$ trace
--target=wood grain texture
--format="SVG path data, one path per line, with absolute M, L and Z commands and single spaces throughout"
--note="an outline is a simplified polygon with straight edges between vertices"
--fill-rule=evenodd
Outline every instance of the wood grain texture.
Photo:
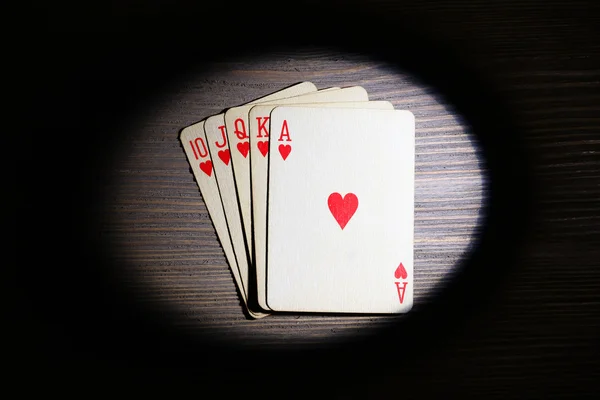
M 319 87 L 360 85 L 366 89 L 371 100 L 391 101 L 397 109 L 409 109 L 416 117 L 415 238 L 415 305 L 427 301 L 428 295 L 445 282 L 457 262 L 467 251 L 478 226 L 478 220 L 485 197 L 485 172 L 481 167 L 477 143 L 448 105 L 437 99 L 432 89 L 413 83 L 410 77 L 385 71 L 386 66 L 375 62 L 336 54 L 306 52 L 302 54 L 284 54 L 262 62 L 233 62 L 220 64 L 214 69 L 229 72 L 193 78 L 170 90 L 164 97 L 165 102 L 141 117 L 145 124 L 128 138 L 129 154 L 115 163 L 113 184 L 105 190 L 115 194 L 111 210 L 111 224 L 105 227 L 106 234 L 114 240 L 116 256 L 129 267 L 127 281 L 135 282 L 136 290 L 149 301 L 163 304 L 182 316 L 180 323 L 193 330 L 226 331 L 233 341 L 243 337 L 246 346 L 269 345 L 279 343 L 325 341 L 342 336 L 373 333 L 392 318 L 379 316 L 353 317 L 290 315 L 274 315 L 263 321 L 246 321 L 229 271 L 201 197 L 177 139 L 179 129 L 224 109 L 301 81 L 311 81 Z M 230 93 L 214 103 L 222 93 Z
M 155 83 L 152 75 L 134 63 L 118 64 L 123 54 L 140 52 L 148 66 L 182 62 L 194 47 L 216 52 L 225 40 L 200 22 L 207 15 L 227 15 L 230 30 L 265 11 L 272 17 L 281 7 L 240 8 L 236 14 L 215 2 L 190 12 L 188 3 L 156 1 L 139 13 L 136 2 L 125 2 L 120 8 L 79 14 L 70 7 L 55 3 L 50 14 L 54 32 L 66 32 L 49 41 L 48 49 L 71 55 L 65 63 L 48 50 L 48 69 L 65 79 L 77 70 L 83 84 L 71 93 L 60 82 L 37 100 L 50 108 L 58 92 L 64 101 L 47 113 L 38 105 L 35 109 L 45 129 L 62 138 L 70 124 L 65 122 L 65 110 L 72 110 L 75 128 L 84 121 L 98 134 L 93 144 L 105 150 L 111 167 L 77 172 L 71 164 L 84 158 L 56 144 L 56 170 L 72 174 L 71 180 L 53 179 L 44 193 L 66 193 L 73 182 L 85 182 L 103 202 L 91 211 L 103 222 L 99 231 L 73 233 L 91 241 L 100 237 L 108 243 L 106 254 L 118 268 L 119 289 L 191 337 L 209 338 L 260 352 L 297 346 L 307 349 L 336 344 L 340 337 L 368 337 L 394 322 L 389 318 L 278 315 L 254 322 L 245 319 L 219 244 L 177 138 L 179 129 L 205 117 L 302 80 L 312 80 L 318 87 L 363 85 L 374 100 L 390 100 L 396 108 L 412 110 L 416 117 L 416 181 L 415 266 L 418 303 L 428 304 L 478 236 L 480 213 L 490 186 L 477 142 L 462 120 L 434 91 L 383 63 L 321 46 L 300 51 L 276 49 L 258 57 L 231 57 L 202 72 L 190 70 L 176 82 L 161 87 L 157 102 L 128 104 L 122 93 Z M 398 21 L 388 31 L 407 25 L 448 49 L 497 92 L 514 117 L 532 176 L 532 224 L 506 282 L 469 317 L 450 331 L 433 332 L 429 351 L 385 369 L 383 373 L 348 376 L 326 384 L 335 398 L 342 387 L 347 397 L 380 398 L 405 388 L 412 397 L 472 396 L 490 398 L 595 398 L 600 390 L 600 363 L 596 355 L 600 334 L 600 161 L 600 115 L 600 14 L 595 1 L 456 1 L 452 2 L 379 0 L 338 2 L 309 0 L 296 3 L 296 20 L 311 20 L 306 33 L 326 22 L 338 29 L 360 14 L 363 32 L 378 32 L 385 16 Z M 242 372 L 222 377 L 221 388 L 256 388 L 255 364 L 239 365 L 223 359 L 223 364 Z M 45 291 L 39 283 L 37 298 L 19 300 L 37 312 L 56 296 L 63 300 L 49 308 L 47 319 L 51 321 L 60 310 L 69 310 L 71 297 Z M 102 141 L 100 133 L 115 130 L 106 120 L 119 113 L 136 115 L 118 141 L 120 152 Z M 88 327 L 112 338 L 105 350 L 125 336 L 130 341 L 117 349 L 127 349 L 143 339 L 143 335 L 94 325 L 97 315 L 91 314 Z M 120 95 L 105 94 L 101 102 L 77 103 L 79 93 L 97 89 L 110 80 Z M 311 392 L 310 367 L 304 370 L 302 383 L 291 382 L 292 393 L 328 395 L 322 388 Z M 372 47 L 385 46 L 399 50 L 413 37 L 389 35 L 372 42 Z M 56 282 L 78 273 L 81 260 L 75 259 L 68 274 L 57 268 L 38 275 Z M 257 390 L 281 396 L 291 391 L 278 389 L 283 373 Z M 160 348 L 167 352 L 178 345 L 167 340 L 141 343 L 149 349 Z M 82 32 L 97 32 L 86 36 L 86 52 L 68 41 Z M 143 371 L 139 382 L 166 379 L 162 374 Z M 34 268 L 25 268 L 25 288 L 35 279 Z M 90 314 L 85 303 L 78 305 L 79 317 Z M 395 354 L 407 352 L 412 344 L 401 343 Z M 146 83 L 129 86 L 137 74 Z M 47 329 L 57 339 L 63 331 Z M 201 355 L 190 362 L 202 365 Z M 172 376 L 183 379 L 174 366 Z M 64 251 L 56 259 L 69 260 Z M 271 372 L 288 366 L 277 364 Z M 108 299 L 117 294 L 101 292 Z

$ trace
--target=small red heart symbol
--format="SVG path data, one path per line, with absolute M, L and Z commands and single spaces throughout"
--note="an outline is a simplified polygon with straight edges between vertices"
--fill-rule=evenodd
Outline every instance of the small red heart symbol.
M 352 193 L 348 193 L 343 197 L 338 193 L 334 192 L 329 196 L 328 201 L 328 206 L 332 214 L 340 226 L 342 231 L 348 222 L 352 217 L 356 211 L 358 206 L 358 200 L 357 196 Z
M 288 156 L 292 150 L 291 145 L 286 145 L 280 144 L 282 145 L 279 145 L 278 149 L 284 161 L 285 161 Z
M 269 142 L 267 141 L 260 141 L 258 142 L 257 143 L 257 147 L 262 155 L 264 156 L 262 157 L 266 157 L 267 154 L 269 149 Z
M 229 149 L 225 149 L 227 150 L 222 150 L 218 152 L 218 155 L 225 165 L 228 165 L 230 160 L 230 153 Z
M 396 279 L 406 279 L 408 275 L 402 263 L 400 263 L 396 270 L 395 269 L 394 275 Z
M 237 144 L 237 148 L 238 150 L 242 155 L 245 159 L 247 157 L 249 150 L 249 142 L 241 142 Z
M 207 175 L 210 177 L 212 173 L 212 163 L 209 159 L 208 161 L 200 163 L 199 166 L 202 171 Z

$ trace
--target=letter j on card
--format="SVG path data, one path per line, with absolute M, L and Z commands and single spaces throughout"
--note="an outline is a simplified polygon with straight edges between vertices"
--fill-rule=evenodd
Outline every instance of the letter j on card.
M 357 313 L 391 314 L 408 312 L 413 304 L 414 146 L 415 124 L 412 112 L 395 110 L 389 101 L 370 101 L 366 90 L 360 86 L 320 89 L 310 82 L 303 82 L 205 119 L 182 130 L 180 139 L 217 234 L 249 318 L 262 318 L 274 312 Z

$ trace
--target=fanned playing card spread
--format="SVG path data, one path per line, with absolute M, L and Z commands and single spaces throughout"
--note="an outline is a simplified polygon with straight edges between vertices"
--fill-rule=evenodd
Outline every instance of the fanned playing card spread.
M 232 108 L 226 111 L 225 116 L 226 127 L 229 141 L 232 145 L 232 162 L 244 230 L 247 244 L 251 247 L 252 241 L 252 235 L 250 169 L 249 154 L 250 150 L 249 135 L 249 127 L 255 124 L 256 120 L 248 121 L 248 113 L 256 102 L 247 105 Z M 295 97 L 275 99 L 267 102 L 262 99 L 259 104 L 281 103 L 286 104 L 301 102 L 350 101 L 368 101 L 367 92 L 361 87 L 351 87 L 337 90 L 327 90 L 319 92 L 313 92 Z M 264 118 L 260 123 L 265 124 Z
M 249 316 L 257 319 L 274 312 L 361 313 L 405 313 L 413 306 L 414 129 L 414 116 L 408 111 L 394 110 L 391 103 L 384 101 L 369 101 L 367 93 L 361 86 L 318 90 L 311 82 L 303 82 L 244 105 L 235 107 L 182 130 L 180 138 Z

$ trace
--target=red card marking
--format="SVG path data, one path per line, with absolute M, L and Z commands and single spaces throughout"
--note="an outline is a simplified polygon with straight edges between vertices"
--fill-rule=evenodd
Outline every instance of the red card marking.
M 230 153 L 229 149 L 225 149 L 227 150 L 222 150 L 218 152 L 218 155 L 225 165 L 228 165 L 230 160 Z
M 329 196 L 328 201 L 328 206 L 333 216 L 343 230 L 346 225 L 352 217 L 356 211 L 358 206 L 358 199 L 356 195 L 352 193 L 347 193 L 343 198 L 339 193 L 335 192 Z
M 210 177 L 212 173 L 212 163 L 209 159 L 208 161 L 200 163 L 199 165 L 201 170 L 207 175 Z
M 242 155 L 245 159 L 247 157 L 249 150 L 249 142 L 245 141 L 247 142 L 241 142 L 237 144 L 237 148 L 238 150 Z
M 291 151 L 292 150 L 291 145 L 286 145 L 280 144 L 282 145 L 279 145 L 278 149 L 284 161 L 286 160 Z
M 395 271 L 394 275 L 396 279 L 406 279 L 408 275 L 402 263 L 401 262 Z
M 257 147 L 262 155 L 264 156 L 262 157 L 266 157 L 267 154 L 269 149 L 269 142 L 267 141 L 260 141 L 258 142 L 257 143 Z
M 395 282 L 395 284 L 397 288 L 398 295 L 400 304 L 404 303 L 403 302 L 404 296 L 408 282 Z

